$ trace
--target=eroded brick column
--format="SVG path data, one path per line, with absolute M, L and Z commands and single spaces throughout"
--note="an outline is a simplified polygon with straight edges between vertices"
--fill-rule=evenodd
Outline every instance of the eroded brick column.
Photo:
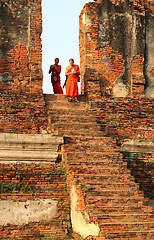
M 0 131 L 6 132 L 31 133 L 37 133 L 45 127 L 46 118 L 44 108 L 45 103 L 43 98 L 42 83 L 43 79 L 42 70 L 42 47 L 41 43 L 42 23 L 42 17 L 41 0 L 4 0 L 0 0 L 0 12 L 1 16 L 0 23 L 0 29 L 1 33 L 0 42 L 1 46 L 0 51 L 0 104 L 1 124 L 2 128 Z
M 153 76 L 152 71 L 153 67 L 152 54 L 152 47 L 151 43 L 153 38 L 152 24 L 153 20 L 153 6 L 152 1 L 148 1 L 140 2 L 136 0 L 132 1 L 122 1 L 107 0 L 103 1 L 95 1 L 95 3 L 90 3 L 86 4 L 80 15 L 80 49 L 82 77 L 82 92 L 88 93 L 94 99 L 100 95 L 100 91 L 103 97 L 124 97 L 128 96 L 135 97 L 144 97 L 146 87 L 146 97 L 152 97 L 153 95 L 152 91 L 153 85 Z
M 94 98 L 96 99 L 100 98 L 101 94 L 100 88 L 99 69 L 99 65 L 98 44 L 98 38 L 99 18 L 98 14 L 99 10 L 99 4 L 89 3 L 85 5 L 85 6 L 81 13 L 80 18 L 80 47 L 81 69 L 81 91 L 83 95 L 84 93 L 88 96 L 89 100 Z

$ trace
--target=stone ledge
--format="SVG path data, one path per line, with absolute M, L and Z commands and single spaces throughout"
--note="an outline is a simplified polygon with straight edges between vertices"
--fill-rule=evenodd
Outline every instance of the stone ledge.
M 150 153 L 154 153 L 154 142 L 150 141 L 146 141 L 142 140 L 144 141 L 135 140 L 131 140 L 126 142 L 121 146 L 121 151 L 124 152 L 124 151 L 131 152 L 135 152 Z
M 50 162 L 55 163 L 57 159 L 58 155 L 58 148 L 60 144 L 63 144 L 63 138 L 50 135 L 46 134 L 46 135 L 41 134 L 35 135 L 37 134 L 28 134 L 30 135 L 22 134 L 15 134 L 1 133 L 0 136 L 0 161 L 4 163 L 7 162 L 36 162 Z
M 61 137 L 54 136 L 47 134 L 14 134 L 4 133 L 0 133 L 0 142 L 2 141 L 9 142 L 14 141 L 12 142 L 17 142 L 21 143 L 21 141 L 27 142 L 30 143 L 34 142 L 35 143 L 49 143 L 49 141 L 52 143 L 56 142 L 57 145 L 57 143 L 62 144 L 63 142 L 63 138 Z

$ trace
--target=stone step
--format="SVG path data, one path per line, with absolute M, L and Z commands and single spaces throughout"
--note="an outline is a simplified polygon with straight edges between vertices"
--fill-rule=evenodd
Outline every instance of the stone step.
M 65 114 L 48 114 L 48 119 L 50 119 L 51 124 L 54 123 L 64 124 L 67 123 L 90 123 L 99 124 L 96 121 L 96 119 L 88 115 L 88 113 L 85 117 L 84 113 L 82 114 L 78 113 L 74 115 L 72 113 L 69 113 Z
M 68 163 L 70 167 L 73 166 L 81 166 L 87 168 L 91 168 L 95 170 L 97 168 L 103 168 L 107 167 L 114 168 L 122 168 L 126 169 L 127 167 L 127 163 L 125 162 L 119 162 L 119 161 L 115 163 L 116 162 L 110 161 L 107 159 L 96 159 L 90 158 L 92 159 L 89 158 L 88 160 L 85 156 L 85 158 L 81 158 L 76 160 L 76 161 L 75 163 L 75 158 L 73 159 L 69 158 L 69 162 Z M 90 161 L 91 160 L 91 163 Z
M 79 160 L 80 163 L 81 159 L 82 159 L 83 162 L 89 162 L 87 161 L 91 159 L 92 161 L 92 163 L 102 162 L 102 163 L 106 161 L 107 162 L 111 162 L 115 163 L 119 162 L 119 163 L 123 162 L 125 166 L 126 164 L 127 166 L 127 162 L 123 160 L 122 155 L 117 151 L 116 151 L 112 153 L 113 149 L 107 148 L 105 152 L 105 148 L 99 150 L 99 149 L 89 149 L 82 148 L 80 151 L 77 147 L 76 149 L 70 147 L 67 151 L 67 149 L 63 150 L 63 153 L 66 158 L 71 159 L 72 164 L 75 159 L 77 159 Z
M 83 147 L 81 148 L 77 146 L 76 147 L 76 148 L 70 146 L 70 147 L 64 149 L 63 152 L 67 157 L 72 159 L 73 160 L 75 158 L 82 158 L 84 161 L 84 158 L 90 159 L 90 158 L 97 161 L 98 160 L 105 160 L 103 159 L 110 160 L 115 160 L 122 161 L 126 163 L 128 163 L 127 162 L 123 160 L 122 155 L 116 148 L 115 151 L 114 151 L 112 147 L 103 146 L 101 149 L 94 149 L 89 147 L 87 148 Z M 73 157 L 74 156 L 76 157 Z
M 95 189 L 84 189 L 84 194 L 86 194 L 86 196 L 93 195 L 93 196 L 112 197 L 112 198 L 119 197 L 135 197 L 135 198 L 139 196 L 144 197 L 143 193 L 139 193 L 137 190 L 133 189 L 124 189 L 120 190 L 114 189 L 113 190 L 103 189 L 99 190 Z
M 130 196 L 130 193 L 132 193 L 132 197 L 133 196 L 139 193 L 138 190 L 139 192 L 139 187 L 137 188 L 136 186 L 132 186 L 128 184 L 126 185 L 128 186 L 122 185 L 117 185 L 113 183 L 113 185 L 108 188 L 106 184 L 106 186 L 100 186 L 94 185 L 90 187 L 88 185 L 87 187 L 88 183 L 86 186 L 81 186 L 81 189 L 85 192 L 89 194 L 97 193 L 95 194 L 101 194 L 102 191 L 102 195 L 108 196 L 112 196 L 112 195 L 116 196 L 117 194 L 126 195 Z M 129 187 L 129 192 L 127 187 L 127 186 Z
M 118 147 L 117 150 L 115 147 L 115 149 L 110 145 L 108 145 L 102 144 L 102 146 L 98 146 L 97 144 L 93 147 L 91 144 L 91 148 L 89 145 L 85 146 L 82 146 L 76 145 L 76 147 L 71 145 L 69 147 L 65 147 L 64 145 L 63 152 L 68 155 L 67 156 L 71 156 L 71 153 L 75 152 L 73 153 L 77 156 L 75 157 L 82 157 L 84 158 L 86 154 L 86 157 L 89 158 L 91 154 L 91 156 L 93 159 L 97 158 L 101 159 L 102 156 L 104 158 L 105 156 L 112 157 L 112 155 L 114 160 L 116 156 L 118 159 L 123 161 L 123 155 L 118 151 Z M 68 151 L 68 154 L 67 153 Z
M 87 103 L 85 102 L 71 102 L 71 103 L 68 101 L 60 101 L 54 102 L 50 100 L 45 100 L 45 104 L 47 109 L 59 110 L 63 109 L 64 111 L 64 109 L 68 111 L 70 110 L 74 111 L 79 110 L 88 110 L 88 106 L 89 107 Z
M 69 99 L 66 95 L 56 94 L 44 94 L 44 98 L 45 102 L 47 100 L 49 100 L 53 102 L 62 102 L 60 101 L 64 102 L 68 102 L 68 98 Z M 83 95 L 81 95 L 77 97 L 78 101 L 81 102 L 86 102 L 86 97 Z
M 96 148 L 97 146 L 97 149 L 105 148 L 110 149 L 112 149 L 112 152 L 118 151 L 120 155 L 120 149 L 116 146 L 114 142 L 113 141 L 113 145 L 111 141 L 111 145 L 110 143 L 109 145 L 107 141 L 95 140 L 97 141 L 91 140 L 90 139 L 88 143 L 88 139 L 86 143 L 86 141 L 74 143 L 72 141 L 72 144 L 70 144 L 67 146 L 65 146 L 65 147 L 77 149 L 78 148 L 79 150 L 83 149 Z M 102 131 L 98 131 L 102 134 L 101 136 L 95 136 L 98 137 L 103 137 L 103 132 Z M 82 136 L 85 137 L 96 137 L 94 136 Z M 83 137 L 81 136 L 80 136 L 78 137 Z
M 80 182 L 95 181 L 104 183 L 103 182 L 115 183 L 114 182 L 122 183 L 121 182 L 123 183 L 134 182 L 134 177 L 129 174 L 116 174 L 112 175 L 104 174 L 98 174 L 98 173 L 94 175 L 88 174 L 76 174 L 76 176 Z
M 154 223 L 150 221 L 144 222 L 140 221 L 133 223 L 134 222 L 120 221 L 121 222 L 114 221 L 116 222 L 108 223 L 101 223 L 100 221 L 99 226 L 104 233 L 108 233 L 119 232 L 117 233 L 126 232 L 124 231 L 129 232 L 131 229 L 131 231 L 135 231 L 135 232 L 143 229 L 145 231 L 149 231 L 153 232 L 154 228 Z M 149 240 L 151 240 L 150 238 Z
M 120 149 L 116 144 L 116 140 L 110 137 L 102 136 L 74 136 L 71 135 L 65 138 L 65 145 L 68 146 L 66 145 L 70 146 L 70 144 L 75 145 L 73 146 L 80 145 L 78 146 L 83 145 L 91 144 L 91 145 L 96 143 L 100 145 L 105 144 L 110 145 L 108 144 L 109 142 L 112 147 L 118 148 L 119 151 Z
M 91 157 L 95 158 L 100 157 L 100 158 L 104 156 L 113 156 L 114 159 L 116 157 L 122 159 L 122 155 L 118 150 L 118 149 L 113 150 L 113 147 L 105 145 L 99 146 L 97 148 L 97 143 L 96 146 L 94 148 L 89 146 L 81 146 L 77 145 L 72 147 L 72 146 L 67 147 L 69 148 L 65 148 L 65 152 L 68 151 L 70 152 L 67 155 L 71 157 L 71 152 L 74 152 L 76 156 L 77 157 L 84 157 L 86 156 L 87 158 L 91 156 Z M 74 154 L 72 154 L 72 158 L 73 156 Z
M 52 128 L 56 130 L 66 130 L 70 131 L 75 130 L 73 131 L 77 130 L 81 130 L 79 131 L 84 130 L 101 131 L 101 127 L 98 125 L 90 122 L 84 123 L 73 123 L 70 122 L 66 123 L 54 123 L 51 125 L 51 129 Z
M 137 198 L 134 198 L 134 196 L 129 197 L 123 196 L 114 197 L 110 196 L 106 197 L 107 196 L 95 196 L 95 197 L 91 195 L 87 195 L 86 197 L 86 201 L 90 204 L 89 205 L 97 204 L 97 202 L 100 202 L 102 208 L 104 206 L 107 210 L 108 206 L 117 207 L 127 206 L 130 207 L 143 207 L 144 203 L 144 197 L 142 196 L 137 196 Z
M 90 160 L 92 166 L 95 165 L 100 165 L 98 166 L 102 167 L 102 165 L 106 163 L 106 164 L 110 164 L 110 166 L 114 165 L 119 164 L 120 167 L 127 167 L 127 162 L 124 162 L 121 157 L 120 157 L 117 155 L 116 154 L 112 156 L 110 152 L 105 152 L 105 151 L 100 152 L 100 155 L 98 152 L 93 154 L 95 155 L 91 157 L 90 156 L 90 152 L 85 152 L 83 151 L 80 155 L 79 153 L 74 151 L 74 155 L 65 153 L 63 151 L 63 156 L 64 160 L 66 158 L 72 166 L 76 164 L 79 165 L 79 163 L 83 163 L 85 166 L 86 164 L 90 166 Z
M 82 165 L 83 167 L 88 168 L 92 167 L 95 168 L 95 166 L 101 168 L 104 166 L 105 167 L 107 166 L 112 167 L 112 166 L 124 168 L 126 169 L 127 167 L 127 163 L 120 160 L 119 162 L 117 158 L 110 159 L 110 156 L 108 159 L 105 155 L 105 157 L 98 156 L 100 157 L 98 159 L 94 157 L 95 158 L 90 158 L 89 155 L 83 153 L 80 159 L 79 158 L 75 158 L 76 156 L 75 154 L 73 158 L 69 157 L 71 156 L 67 157 L 67 161 L 70 167 L 71 166 L 78 166 Z M 63 157 L 65 159 L 66 159 L 64 154 Z M 74 160 L 76 159 L 76 161 Z
M 85 98 L 79 96 L 77 99 L 78 99 L 78 102 L 72 101 L 74 102 L 69 102 L 69 100 L 70 98 L 64 95 L 63 94 L 63 98 L 62 98 L 59 96 L 58 98 L 54 96 L 44 96 L 45 103 L 51 102 L 49 103 L 53 104 L 57 104 L 58 105 L 60 103 L 71 105 L 75 105 L 79 104 L 77 105 L 84 104 L 89 104 L 87 103 Z
M 113 152 L 114 151 L 118 150 L 116 151 L 120 152 L 120 148 L 116 145 L 116 141 L 113 139 L 108 138 L 110 137 L 105 137 L 104 135 L 100 136 L 70 136 L 72 135 L 65 137 L 65 147 L 72 148 L 74 147 L 76 150 L 76 147 L 82 148 L 85 147 L 91 147 L 100 146 L 98 147 L 107 146 L 108 148 L 112 148 Z M 102 133 L 104 132 L 102 131 L 101 131 Z
M 118 179 L 118 177 L 116 176 L 113 177 L 111 175 L 109 176 L 107 174 L 105 179 L 100 182 L 99 183 L 99 179 L 96 173 L 96 175 L 95 179 L 91 179 L 89 175 L 89 177 L 90 178 L 86 179 L 86 188 L 93 189 L 93 188 L 100 189 L 109 189 L 107 190 L 114 189 L 126 189 L 128 185 L 129 187 L 138 189 L 139 184 L 138 183 L 134 183 L 133 179 L 129 178 L 128 179 L 124 178 Z M 79 181 L 80 186 L 82 186 L 82 182 L 80 182 L 81 177 L 76 174 L 75 175 L 76 177 Z M 109 179 L 109 182 L 107 179 L 106 181 L 107 175 Z M 115 181 L 114 182 L 114 178 L 115 177 L 115 179 Z M 120 175 L 119 176 L 120 178 Z
M 126 239 L 135 240 L 149 240 L 154 239 L 154 230 L 151 230 L 147 229 L 147 230 L 142 229 L 144 230 L 140 229 L 142 230 L 138 230 L 132 231 L 132 230 L 119 232 L 120 231 L 109 232 L 105 234 L 105 239 L 110 240 L 111 238 L 111 240 L 115 239 L 119 239 L 128 240 Z
M 70 109 L 69 110 L 63 109 L 49 109 L 47 110 L 48 116 L 50 116 L 52 118 L 59 118 L 61 119 L 62 115 L 65 120 L 67 118 L 68 120 L 75 119 L 87 119 L 89 118 L 91 120 L 95 120 L 96 122 L 96 118 L 92 115 L 90 111 L 82 109 L 83 110 L 77 110 L 79 109 L 74 110 Z
M 96 136 L 94 137 L 98 136 L 97 137 L 103 136 L 103 132 L 101 131 L 83 130 L 85 131 L 81 130 L 75 130 L 71 129 L 73 130 L 61 130 L 53 131 L 53 134 L 54 136 L 67 137 L 71 135 L 74 136 Z
M 78 99 L 78 102 L 72 101 L 73 102 L 68 101 L 71 99 L 68 97 L 66 97 L 62 99 L 57 99 L 53 101 L 53 99 L 49 98 L 45 98 L 45 103 L 50 105 L 53 106 L 51 105 L 55 105 L 59 106 L 57 105 L 62 105 L 62 106 L 64 105 L 72 107 L 81 106 L 85 106 L 89 107 L 88 103 L 84 100 L 82 99 Z
M 95 189 L 99 190 L 99 191 L 103 189 L 103 190 L 107 189 L 108 190 L 116 190 L 114 189 L 119 190 L 126 189 L 131 188 L 129 189 L 139 190 L 139 184 L 133 183 L 134 182 L 126 183 L 117 183 L 119 182 L 109 183 L 108 182 L 98 183 L 97 181 L 93 182 L 94 181 L 90 182 L 87 182 L 86 187 L 84 184 L 80 183 L 79 187 L 80 186 L 83 190 L 85 186 L 86 189 L 91 189 L 89 190 Z
M 129 213 L 121 214 L 109 213 L 107 214 L 103 213 L 93 210 L 92 211 L 92 215 L 97 215 L 97 218 L 98 222 L 105 223 L 111 223 L 116 221 L 117 222 L 122 222 L 120 221 L 126 222 L 124 221 L 131 223 L 131 222 L 135 223 L 136 221 L 136 223 L 140 221 L 142 222 L 146 222 L 151 220 L 151 223 L 152 221 L 154 225 L 154 220 L 151 214 L 152 213 Z
M 101 174 L 105 175 L 106 174 L 112 175 L 121 174 L 119 175 L 125 174 L 123 175 L 127 174 L 130 174 L 131 172 L 131 170 L 126 168 L 127 167 L 118 166 L 114 166 L 114 163 L 113 165 L 109 167 L 108 165 L 103 165 L 99 168 L 93 165 L 89 165 L 89 167 L 85 166 L 84 168 L 83 165 L 78 165 L 72 164 L 74 165 L 69 165 L 69 170 L 70 169 L 74 170 L 74 172 L 77 172 L 81 174 L 92 174 L 92 172 L 95 172 L 97 174 Z M 69 164 L 69 162 L 67 163 Z
M 137 214 L 139 213 L 143 213 L 148 214 L 146 213 L 151 213 L 153 212 L 153 208 L 148 206 L 145 207 L 141 206 L 143 207 L 133 206 L 116 206 L 106 205 L 102 202 L 104 201 L 94 201 L 93 205 L 92 202 L 89 207 L 89 209 L 93 209 L 94 213 L 96 209 L 96 211 L 100 212 L 99 213 L 104 215 L 105 214 L 126 214 L 133 213 Z
M 51 124 L 54 123 L 64 124 L 71 123 L 77 124 L 82 123 L 91 123 L 99 125 L 96 121 L 95 119 L 90 116 L 84 116 L 84 113 L 80 115 L 76 114 L 77 115 L 74 115 L 70 113 L 70 115 L 66 114 L 65 116 L 65 114 L 61 115 L 62 114 L 56 115 L 57 114 L 51 115 L 53 114 L 48 114 L 48 119 L 49 119 Z M 61 117 L 62 115 L 62 119 Z
M 93 136 L 95 137 L 87 136 L 81 136 L 77 137 L 73 136 L 70 135 L 70 136 L 64 138 L 65 147 L 70 147 L 70 145 L 74 145 L 76 149 L 76 145 L 82 145 L 90 143 L 95 144 L 96 142 L 100 144 L 105 144 L 110 142 L 112 146 L 112 147 L 116 147 L 117 148 L 116 144 L 116 140 L 112 139 L 114 138 L 102 136 L 103 137 L 97 137 Z M 121 148 L 118 148 L 118 152 L 120 149 Z
M 81 168 L 74 166 L 76 167 L 72 166 L 69 166 L 69 171 L 73 171 L 76 175 L 80 174 L 79 175 L 83 174 L 84 175 L 93 175 L 93 172 L 95 172 L 95 176 L 102 174 L 103 175 L 110 176 L 115 175 L 113 176 L 120 175 L 131 174 L 131 171 L 128 169 L 112 168 L 112 169 L 108 167 L 107 169 L 107 167 L 102 169 L 94 168 L 91 167 L 89 170 L 89 168 L 85 168 L 79 167 Z
M 78 124 L 76 123 L 90 123 L 88 122 L 96 124 L 96 119 L 90 116 L 86 116 L 82 115 L 84 116 L 80 115 L 81 116 L 75 115 L 64 115 L 58 114 L 60 115 L 56 114 L 58 115 L 54 114 L 55 115 L 49 114 L 49 116 L 51 119 L 52 123 L 58 123 L 62 124 L 70 122 Z
M 68 150 L 73 153 L 74 151 L 74 155 L 70 153 L 67 154 L 66 149 L 63 153 L 69 158 L 73 157 L 72 158 L 72 160 L 76 158 L 79 158 L 83 160 L 84 161 L 85 157 L 88 161 L 88 159 L 92 159 L 94 161 L 99 161 L 104 160 L 113 161 L 111 160 L 115 161 L 115 164 L 117 161 L 121 162 L 121 161 L 125 163 L 126 164 L 127 162 L 123 160 L 122 155 L 120 152 L 116 151 L 114 153 L 113 148 L 106 147 L 106 152 L 105 150 L 105 146 L 100 149 L 94 148 L 80 148 L 76 147 L 76 149 L 70 147 Z
M 69 120 L 71 117 L 75 118 L 75 117 L 79 118 L 83 119 L 81 118 L 86 118 L 88 117 L 92 119 L 94 119 L 96 118 L 92 115 L 91 111 L 86 110 L 88 109 L 69 109 L 69 110 L 65 108 L 63 109 L 64 108 L 60 109 L 52 109 L 51 107 L 49 108 L 48 109 L 48 115 L 52 117 L 52 116 L 54 117 L 58 117 L 56 118 L 63 116 L 65 118 L 67 117 Z
M 69 112 L 70 110 L 73 111 L 77 111 L 75 110 L 81 111 L 88 110 L 88 106 L 82 103 L 78 104 L 79 103 L 71 103 L 73 104 L 67 103 L 69 104 L 64 103 L 60 103 L 56 104 L 48 102 L 46 102 L 46 108 L 49 110 L 61 110 L 61 109 L 65 110 Z
M 126 182 L 126 179 L 124 182 L 116 181 L 111 181 L 111 184 L 108 180 L 108 182 L 104 181 L 101 182 L 103 183 L 98 183 L 97 179 L 94 180 L 96 181 L 92 181 L 89 179 L 88 181 L 87 179 L 86 186 L 79 181 L 79 185 L 85 192 L 85 188 L 88 191 L 92 191 L 92 192 L 96 190 L 97 191 L 98 189 L 99 193 L 101 191 L 115 191 L 113 190 L 123 191 L 128 190 L 128 188 L 131 190 L 140 192 L 139 189 L 139 185 L 137 183 L 133 183 L 133 181 L 129 181 L 129 178 Z

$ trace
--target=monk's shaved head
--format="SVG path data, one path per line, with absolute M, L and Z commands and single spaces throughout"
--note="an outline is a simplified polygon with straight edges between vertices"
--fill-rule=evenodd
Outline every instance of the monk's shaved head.
M 69 63 L 71 60 L 74 64 L 74 59 L 70 58 L 72 59 L 69 59 Z
M 59 58 L 55 58 L 55 64 L 58 64 L 59 62 Z

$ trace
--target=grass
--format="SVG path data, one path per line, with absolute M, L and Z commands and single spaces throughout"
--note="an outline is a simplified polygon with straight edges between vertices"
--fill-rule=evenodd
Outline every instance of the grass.
M 2 107 L 6 108 L 0 111 L 0 112 L 4 114 L 15 114 L 22 109 L 26 108 L 25 107 L 25 104 L 22 102 L 18 102 L 20 103 L 14 103 L 12 104 L 6 103 L 2 105 Z M 7 109 L 8 107 L 9 109 L 10 110 Z
M 152 167 L 153 169 L 154 163 L 154 162 L 150 161 L 152 160 L 152 154 L 150 153 L 137 153 L 123 152 L 123 157 L 126 161 L 127 159 L 128 165 L 129 165 L 133 163 L 137 164 L 136 165 L 136 166 L 141 167 L 147 166 L 148 167 Z
M 30 186 L 28 184 L 24 186 L 23 187 L 22 183 L 17 184 L 13 183 L 7 184 L 9 185 L 5 184 L 4 184 L 0 182 L 0 194 L 9 193 L 17 192 L 20 193 L 18 192 L 27 193 L 39 193 L 39 191 L 34 189 Z

